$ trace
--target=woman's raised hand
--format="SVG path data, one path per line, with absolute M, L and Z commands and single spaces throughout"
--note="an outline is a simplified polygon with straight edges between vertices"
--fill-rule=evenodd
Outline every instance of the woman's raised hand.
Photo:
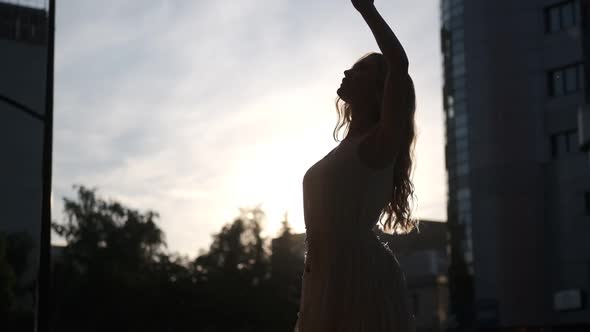
M 355 8 L 356 9 L 361 13 L 363 13 L 370 9 L 370 8 L 374 7 L 374 0 L 351 0 L 352 3 Z

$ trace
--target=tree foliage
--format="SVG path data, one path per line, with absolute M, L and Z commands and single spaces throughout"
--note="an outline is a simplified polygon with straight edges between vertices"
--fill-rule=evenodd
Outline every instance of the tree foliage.
M 26 271 L 31 269 L 29 260 L 34 247 L 33 240 L 29 234 L 25 232 L 20 232 L 10 233 L 0 232 L 0 321 L 3 327 L 10 330 L 32 330 L 34 326 L 33 324 L 34 314 L 32 304 L 35 294 L 35 279 L 31 275 L 35 271 Z
M 11 308 L 12 304 L 14 300 L 14 288 L 16 284 L 16 278 L 15 273 L 13 268 L 9 262 L 7 256 L 7 242 L 5 233 L 0 233 L 0 317 L 3 317 L 8 314 Z
M 266 214 L 258 207 L 241 209 L 239 216 L 213 236 L 209 250 L 194 259 L 167 251 L 162 230 L 157 226 L 158 214 L 152 211 L 142 212 L 128 208 L 116 201 L 107 201 L 97 196 L 96 190 L 79 186 L 76 199 L 64 199 L 64 223 L 53 223 L 53 229 L 67 240 L 67 246 L 54 268 L 54 327 L 60 331 L 114 331 L 121 330 L 164 331 L 273 331 L 292 330 L 298 304 L 298 296 L 294 296 L 302 267 L 302 260 L 295 251 L 282 248 L 292 242 L 284 241 L 277 247 L 279 260 L 273 259 L 268 240 L 261 236 Z

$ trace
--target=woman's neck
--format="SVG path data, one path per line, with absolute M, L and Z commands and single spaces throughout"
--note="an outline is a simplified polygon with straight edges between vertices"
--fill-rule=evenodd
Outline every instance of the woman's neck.
M 356 105 L 352 105 L 352 117 L 349 128 L 347 137 L 354 137 L 362 135 L 375 126 L 378 120 L 378 116 L 377 119 L 370 115 L 378 114 L 379 105 L 371 104 L 362 104 L 362 106 Z
M 363 135 L 364 134 L 374 126 L 375 124 L 368 121 L 358 121 L 361 119 L 357 119 L 357 120 L 351 122 L 348 133 L 346 137 L 347 138 L 352 138 Z

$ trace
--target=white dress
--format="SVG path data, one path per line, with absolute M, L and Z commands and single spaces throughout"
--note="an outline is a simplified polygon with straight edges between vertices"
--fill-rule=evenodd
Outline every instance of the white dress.
M 307 171 L 303 179 L 304 216 L 306 227 L 306 250 L 305 267 L 302 278 L 301 300 L 295 332 L 409 332 L 415 330 L 414 319 L 407 306 L 405 278 L 393 253 L 380 242 L 372 230 L 378 219 L 382 209 L 391 197 L 393 177 L 393 164 L 380 170 L 371 169 L 359 159 L 357 149 L 365 134 L 345 140 Z

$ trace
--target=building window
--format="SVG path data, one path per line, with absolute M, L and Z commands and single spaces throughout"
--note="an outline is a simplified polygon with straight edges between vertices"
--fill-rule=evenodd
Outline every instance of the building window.
M 455 138 L 458 140 L 462 138 L 467 137 L 467 127 L 465 126 L 457 126 L 455 129 Z
M 47 19 L 46 20 L 47 13 L 43 9 L 31 8 L 24 6 L 20 6 L 17 1 L 16 4 L 6 3 L 0 0 L 0 4 L 2 11 L 0 18 L 0 39 L 4 39 L 34 44 L 38 45 L 42 45 L 46 43 L 47 35 L 46 31 Z
M 467 225 L 471 224 L 472 219 L 471 214 L 469 210 L 467 210 L 463 212 L 459 211 L 457 219 L 457 223 L 461 225 Z
M 466 108 L 465 101 L 458 101 L 454 103 L 454 107 L 457 114 L 466 114 Z
M 457 6 L 451 10 L 451 16 L 460 16 L 463 12 L 463 6 Z
M 458 212 L 462 218 L 462 219 L 467 220 L 471 212 L 471 208 L 470 201 L 466 200 L 459 200 L 458 203 L 458 209 L 457 207 Z
M 453 67 L 462 66 L 464 66 L 465 63 L 464 56 L 462 53 L 461 55 L 457 55 L 452 58 L 452 63 Z M 457 88 L 456 84 L 455 87 L 456 88 Z
M 466 162 L 468 159 L 468 154 L 466 150 L 462 150 L 464 151 L 457 151 L 456 158 L 458 162 Z
M 579 21 L 579 5 L 577 1 L 571 0 L 570 1 L 566 1 L 556 5 L 549 7 L 545 9 L 545 29 L 546 33 L 552 33 L 568 29 L 577 25 Z
M 472 251 L 465 251 L 464 254 L 464 259 L 467 264 L 470 264 L 474 262 L 473 258 L 473 254 Z
M 462 28 L 455 28 L 454 30 L 453 28 L 451 35 L 451 39 L 452 43 L 454 43 L 460 40 L 463 40 L 464 38 L 464 32 Z
M 454 80 L 453 83 L 453 90 L 455 91 L 460 90 L 464 90 L 465 88 L 465 80 L 461 79 L 459 80 Z M 462 56 L 456 56 L 452 59 L 464 59 L 464 57 Z M 460 64 L 463 65 L 464 65 L 464 61 L 461 61 Z M 455 65 L 454 61 L 453 64 L 454 65 Z
M 567 154 L 570 153 L 578 152 L 578 143 L 577 130 L 575 129 L 562 132 L 551 135 L 551 154 L 554 159 Z
M 460 77 L 464 75 L 465 75 L 465 67 L 464 65 L 460 65 L 458 66 L 454 66 L 452 70 L 452 77 L 455 78 Z
M 456 175 L 459 176 L 467 175 L 469 171 L 469 167 L 468 162 L 463 162 L 465 163 L 458 163 L 457 166 L 456 171 L 457 169 Z
M 454 92 L 454 96 L 457 101 L 462 101 L 466 99 L 465 91 L 462 89 L 456 89 Z M 465 68 L 463 67 L 462 66 L 463 73 L 465 72 Z
M 584 70 L 582 62 L 564 67 L 548 71 L 548 92 L 550 96 L 557 97 L 574 93 L 581 91 L 584 78 Z
M 454 30 L 455 29 L 463 27 L 463 24 L 462 17 L 458 16 L 460 17 L 455 16 L 457 17 L 453 17 L 452 21 L 451 19 L 450 22 L 450 28 Z
M 472 237 L 472 228 L 470 223 L 466 223 L 464 229 L 465 238 L 469 240 L 469 248 L 472 249 L 473 249 L 473 246 L 471 241 Z
M 463 188 L 458 190 L 457 195 L 458 200 L 463 201 L 469 201 L 471 197 L 469 188 Z
M 464 114 L 459 114 L 455 119 L 455 126 L 467 126 L 467 118 L 466 114 L 462 113 Z

